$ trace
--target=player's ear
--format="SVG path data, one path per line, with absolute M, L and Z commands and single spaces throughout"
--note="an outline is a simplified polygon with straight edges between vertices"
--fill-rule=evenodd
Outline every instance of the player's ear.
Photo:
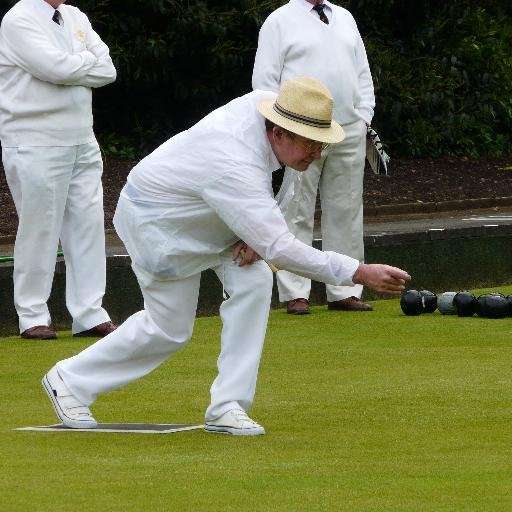
M 282 128 L 278 126 L 274 126 L 273 129 L 273 135 L 275 139 L 281 141 L 283 138 L 285 134 L 285 130 Z

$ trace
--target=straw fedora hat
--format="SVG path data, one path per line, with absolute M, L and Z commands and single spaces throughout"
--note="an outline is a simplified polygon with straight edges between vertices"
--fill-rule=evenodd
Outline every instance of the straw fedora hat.
M 262 100 L 258 106 L 259 112 L 267 119 L 284 129 L 312 140 L 327 143 L 334 143 L 341 142 L 345 137 L 343 129 L 336 121 L 332 120 L 333 100 L 331 93 L 320 81 L 310 77 L 297 77 L 284 81 L 275 100 Z

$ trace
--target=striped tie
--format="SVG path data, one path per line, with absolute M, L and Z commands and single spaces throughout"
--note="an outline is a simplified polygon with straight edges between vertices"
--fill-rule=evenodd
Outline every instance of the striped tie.
M 324 5 L 322 4 L 315 4 L 312 9 L 316 11 L 318 13 L 320 20 L 326 24 L 329 24 L 329 21 L 324 11 Z

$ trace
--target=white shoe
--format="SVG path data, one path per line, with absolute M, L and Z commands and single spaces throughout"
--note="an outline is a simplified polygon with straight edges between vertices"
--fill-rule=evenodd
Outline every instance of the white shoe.
M 73 428 L 92 429 L 97 427 L 97 421 L 93 418 L 90 409 L 78 400 L 64 383 L 59 375 L 55 365 L 42 379 L 43 388 L 50 399 L 57 415 L 64 425 L 69 428 Z
M 245 411 L 238 409 L 231 409 L 220 417 L 214 420 L 206 421 L 204 429 L 208 432 L 213 433 L 218 433 L 245 436 L 251 436 L 265 434 L 265 431 L 263 427 L 248 417 Z

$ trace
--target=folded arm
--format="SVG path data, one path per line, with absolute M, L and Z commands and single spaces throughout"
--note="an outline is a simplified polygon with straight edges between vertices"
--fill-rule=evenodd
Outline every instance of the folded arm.
M 6 56 L 17 66 L 38 79 L 58 85 L 79 85 L 93 87 L 104 85 L 115 79 L 115 71 L 107 51 L 98 43 L 94 35 L 87 35 L 91 42 L 91 47 L 75 54 L 71 54 L 54 45 L 42 28 L 30 20 L 21 17 L 7 20 L 2 26 L 2 40 Z
M 86 83 L 79 84 L 91 87 L 100 87 L 113 82 L 116 78 L 116 71 L 110 55 L 108 46 L 102 41 L 100 37 L 93 29 L 88 20 L 87 19 L 88 29 L 86 39 L 86 44 L 87 50 L 91 52 L 96 58 L 97 60 L 95 64 L 89 71 L 85 78 Z

